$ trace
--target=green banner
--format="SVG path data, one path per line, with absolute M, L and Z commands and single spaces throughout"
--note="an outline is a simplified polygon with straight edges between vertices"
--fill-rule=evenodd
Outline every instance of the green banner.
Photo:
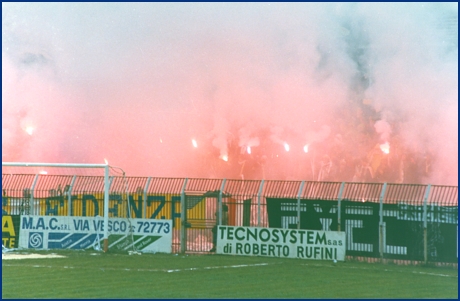
M 424 260 L 424 207 L 402 203 L 396 204 L 383 204 L 381 213 L 379 203 L 369 202 L 359 202 L 343 200 L 340 207 L 341 230 L 346 232 L 346 255 L 380 258 L 381 247 L 383 251 L 383 258 L 421 261 Z M 270 228 L 278 228 L 297 229 L 298 223 L 302 229 L 329 231 L 338 231 L 338 202 L 334 200 L 300 200 L 300 222 L 298 218 L 298 200 L 294 199 L 267 198 L 268 219 Z M 429 204 L 426 209 L 427 225 L 427 250 L 428 260 L 432 262 L 458 262 L 457 247 L 458 239 L 457 235 L 458 207 L 450 206 L 440 206 Z M 382 241 L 379 240 L 380 234 L 382 230 Z M 381 214 L 383 223 L 380 225 Z

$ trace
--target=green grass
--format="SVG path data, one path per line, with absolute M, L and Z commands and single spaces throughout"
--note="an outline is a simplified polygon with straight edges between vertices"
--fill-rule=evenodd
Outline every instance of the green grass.
M 131 299 L 150 298 L 233 298 L 342 298 L 451 298 L 458 299 L 458 270 L 453 268 L 443 268 L 374 264 L 358 262 L 340 262 L 335 265 L 329 261 L 317 261 L 294 259 L 214 255 L 149 254 L 137 255 L 102 253 L 91 251 L 54 251 L 52 252 L 34 252 L 44 254 L 55 253 L 67 256 L 66 258 L 40 259 L 2 260 L 2 298 L 122 298 Z

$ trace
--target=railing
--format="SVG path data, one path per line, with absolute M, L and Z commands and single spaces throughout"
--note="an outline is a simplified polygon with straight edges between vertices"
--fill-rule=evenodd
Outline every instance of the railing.
M 229 225 L 259 227 L 277 227 L 320 230 L 345 231 L 347 239 L 347 256 L 418 262 L 432 262 L 457 263 L 458 186 L 453 186 L 371 183 L 242 180 L 135 177 L 117 177 L 110 177 L 109 216 L 126 217 L 130 211 L 132 217 L 173 219 L 173 251 L 207 252 L 210 242 L 212 225 L 219 222 L 213 214 L 224 204 L 229 205 Z M 2 214 L 24 214 L 82 216 L 103 215 L 104 180 L 102 176 L 7 174 L 2 174 Z M 192 229 L 185 229 L 186 216 L 193 217 L 191 228 L 200 228 L 200 242 L 196 243 L 183 239 Z M 120 205 L 129 200 L 129 208 Z

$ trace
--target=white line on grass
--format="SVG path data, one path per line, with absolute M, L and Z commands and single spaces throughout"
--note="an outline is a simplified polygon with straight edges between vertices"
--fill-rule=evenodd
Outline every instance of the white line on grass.
M 219 269 L 234 268 L 240 268 L 249 267 L 264 266 L 269 265 L 269 263 L 261 263 L 257 264 L 245 264 L 225 266 L 215 266 L 195 268 L 171 269 L 141 269 L 119 268 L 89 268 L 94 269 L 105 271 L 130 271 L 159 272 L 164 272 L 168 273 L 188 271 L 203 270 Z M 19 264 L 21 265 L 15 264 L 3 264 L 2 262 L 2 266 L 15 267 L 21 266 L 22 267 L 45 268 L 54 268 L 75 269 L 79 269 L 79 268 L 67 266 L 59 266 L 39 265 L 33 264 L 35 265 Z M 80 268 L 83 269 L 89 269 L 87 268 Z M 277 262 L 272 264 L 278 264 Z
M 411 271 L 410 273 L 427 275 L 445 277 L 451 277 L 458 278 L 458 275 L 453 275 L 443 274 L 433 273 L 423 272 Z M 373 270 L 377 271 L 379 270 L 363 267 L 347 266 L 341 265 L 340 268 L 354 269 L 365 270 Z M 337 268 L 337 265 L 332 265 L 314 264 L 302 264 L 300 265 L 309 266 L 326 267 L 333 268 Z M 395 272 L 404 273 L 404 271 L 399 271 L 388 269 L 383 269 L 383 271 L 388 272 Z
M 227 268 L 235 268 L 246 267 L 259 266 L 263 266 L 270 265 L 267 263 L 262 263 L 258 264 L 244 264 L 240 265 L 222 266 L 207 267 L 199 268 L 191 268 L 179 269 L 167 270 L 163 270 L 169 273 L 174 272 L 179 272 L 191 270 L 203 270 Z
M 95 269 L 104 271 L 122 271 L 155 272 L 164 272 L 169 273 L 190 271 L 207 270 L 217 269 L 238 268 L 252 267 L 272 265 L 282 263 L 259 263 L 257 264 L 244 264 L 224 266 L 217 266 L 203 267 L 193 268 L 171 269 L 142 269 L 120 268 L 102 268 L 92 267 L 94 268 L 81 267 L 81 269 Z M 363 267 L 341 265 L 333 264 L 335 265 L 319 264 L 299 264 L 305 266 L 311 266 L 333 268 L 357 269 L 362 270 L 373 270 L 378 271 L 380 270 Z M 55 266 L 43 265 L 11 264 L 7 264 L 2 262 L 2 266 L 6 266 L 17 267 L 17 266 L 39 268 L 52 268 L 75 269 L 80 269 L 80 268 L 69 266 Z M 410 273 L 428 275 L 432 276 L 447 277 L 451 277 L 458 278 L 458 275 L 453 275 L 423 272 L 411 271 L 407 273 Z M 383 269 L 384 272 L 396 272 L 403 273 L 406 271 L 399 271 L 388 269 Z

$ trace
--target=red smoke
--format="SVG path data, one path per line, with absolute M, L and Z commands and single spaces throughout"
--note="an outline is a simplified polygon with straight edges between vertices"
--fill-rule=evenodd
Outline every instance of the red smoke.
M 2 22 L 2 162 L 104 163 L 104 157 L 112 164 L 123 168 L 129 176 L 206 177 L 256 179 L 392 182 L 458 185 L 458 38 L 451 34 L 458 16 L 456 4 L 378 3 L 180 3 L 31 3 L 4 3 Z M 381 145 L 389 146 L 389 153 L 382 152 Z

